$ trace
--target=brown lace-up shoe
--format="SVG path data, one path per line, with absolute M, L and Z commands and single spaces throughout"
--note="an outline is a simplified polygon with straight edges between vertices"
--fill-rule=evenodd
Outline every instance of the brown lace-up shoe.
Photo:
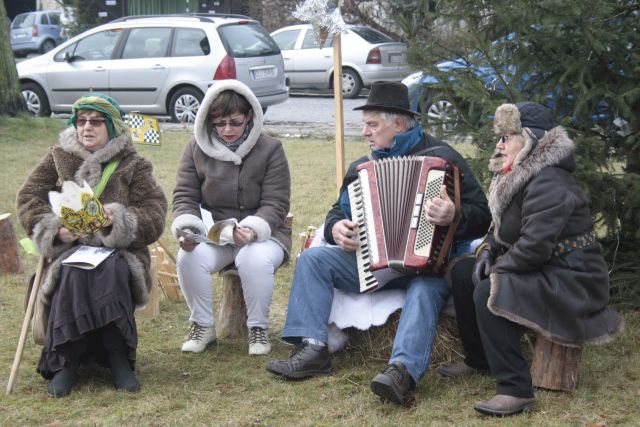
M 266 367 L 267 371 L 289 380 L 295 380 L 318 376 L 325 376 L 331 374 L 331 368 L 330 355 L 327 346 L 316 345 L 306 342 L 302 342 L 294 351 L 289 359 L 285 360 L 274 360 L 269 362 Z
M 474 407 L 475 410 L 482 414 L 492 416 L 508 416 L 532 411 L 535 405 L 535 401 L 534 398 L 522 398 L 506 395 L 495 395 L 491 400 L 477 402 Z
M 393 362 L 387 366 L 383 372 L 375 376 L 370 385 L 372 392 L 380 397 L 384 401 L 391 401 L 402 406 L 406 402 L 410 394 L 415 388 L 415 382 L 402 363 L 398 362 Z

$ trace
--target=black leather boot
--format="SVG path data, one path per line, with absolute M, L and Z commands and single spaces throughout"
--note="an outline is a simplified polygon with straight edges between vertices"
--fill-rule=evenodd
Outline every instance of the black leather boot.
M 266 370 L 274 374 L 290 380 L 294 380 L 331 374 L 331 368 L 330 357 L 327 346 L 314 345 L 304 341 L 302 344 L 298 346 L 289 359 L 285 360 L 276 360 L 270 361 L 267 365 Z
M 61 371 L 56 372 L 52 380 L 49 384 L 47 390 L 48 397 L 62 397 L 68 395 L 71 391 L 77 380 L 77 370 L 80 363 L 79 358 L 76 357 L 66 361 L 65 367 Z
M 127 356 L 127 347 L 124 339 L 115 325 L 111 324 L 102 329 L 102 338 L 103 344 L 108 354 L 108 360 L 113 382 L 116 388 L 120 390 L 124 390 L 131 393 L 139 391 L 140 385 L 131 368 Z

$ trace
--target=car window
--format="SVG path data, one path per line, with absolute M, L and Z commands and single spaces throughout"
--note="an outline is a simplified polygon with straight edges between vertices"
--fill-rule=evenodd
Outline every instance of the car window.
M 313 29 L 309 29 L 306 33 L 301 46 L 301 49 L 308 49 L 319 48 L 320 44 L 319 38 L 319 34 Z M 325 40 L 323 46 L 324 48 L 328 47 L 332 45 L 332 35 L 329 35 Z
M 13 29 L 32 27 L 35 23 L 36 14 L 22 14 L 15 17 L 12 26 Z
M 267 56 L 279 54 L 280 50 L 278 46 L 262 26 L 256 23 L 239 23 L 223 25 L 218 28 L 218 32 L 221 38 L 222 42 L 230 56 L 240 58 L 244 57 Z
M 144 58 L 165 57 L 171 34 L 171 28 L 135 28 L 130 30 L 122 55 L 122 59 Z
M 368 42 L 373 44 L 380 43 L 393 42 L 393 39 L 386 35 L 378 31 L 371 28 L 365 27 L 354 27 L 349 29 L 358 35 Z
M 291 30 L 283 31 L 279 33 L 272 36 L 274 40 L 281 50 L 289 50 L 294 49 L 295 44 L 298 38 L 299 34 L 301 30 L 296 28 L 295 30 Z
M 178 28 L 176 31 L 172 57 L 173 56 L 179 57 L 186 56 L 205 56 L 209 54 L 211 50 L 208 38 L 203 30 L 190 28 Z
M 122 29 L 113 29 L 96 33 L 88 36 L 75 43 L 68 46 L 56 54 L 54 60 L 59 62 L 64 60 L 65 52 L 75 60 L 103 60 L 111 58 L 114 48 L 121 34 Z
M 48 13 L 49 20 L 51 25 L 60 25 L 60 15 L 57 13 L 50 13 L 49 15 Z
M 48 15 L 43 13 L 39 16 L 41 26 L 42 25 L 49 25 L 49 22 Z

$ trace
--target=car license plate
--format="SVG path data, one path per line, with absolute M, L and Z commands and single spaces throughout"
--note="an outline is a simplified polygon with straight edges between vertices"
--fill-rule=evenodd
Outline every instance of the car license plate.
M 275 77 L 276 75 L 276 71 L 274 67 L 268 67 L 270 68 L 266 68 L 254 69 L 252 71 L 253 79 L 256 80 L 262 80 Z
M 389 57 L 389 62 L 392 63 L 401 63 L 403 58 L 403 54 L 399 53 L 394 53 L 396 54 L 390 54 Z

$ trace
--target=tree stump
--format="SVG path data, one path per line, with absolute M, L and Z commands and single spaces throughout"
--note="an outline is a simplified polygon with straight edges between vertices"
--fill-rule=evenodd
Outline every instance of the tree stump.
M 217 332 L 217 336 L 221 338 L 243 338 L 248 336 L 248 331 L 246 326 L 247 316 L 241 281 L 235 266 L 233 264 L 222 269 L 219 274 L 222 278 L 222 296 L 220 306 Z
M 21 271 L 21 263 L 17 239 L 14 231 L 10 213 L 0 214 L 0 272 L 5 273 L 17 273 Z
M 540 336 L 537 336 L 533 355 L 531 371 L 533 386 L 550 390 L 571 391 L 576 388 L 578 381 L 582 349 L 581 347 L 566 347 L 552 342 Z

